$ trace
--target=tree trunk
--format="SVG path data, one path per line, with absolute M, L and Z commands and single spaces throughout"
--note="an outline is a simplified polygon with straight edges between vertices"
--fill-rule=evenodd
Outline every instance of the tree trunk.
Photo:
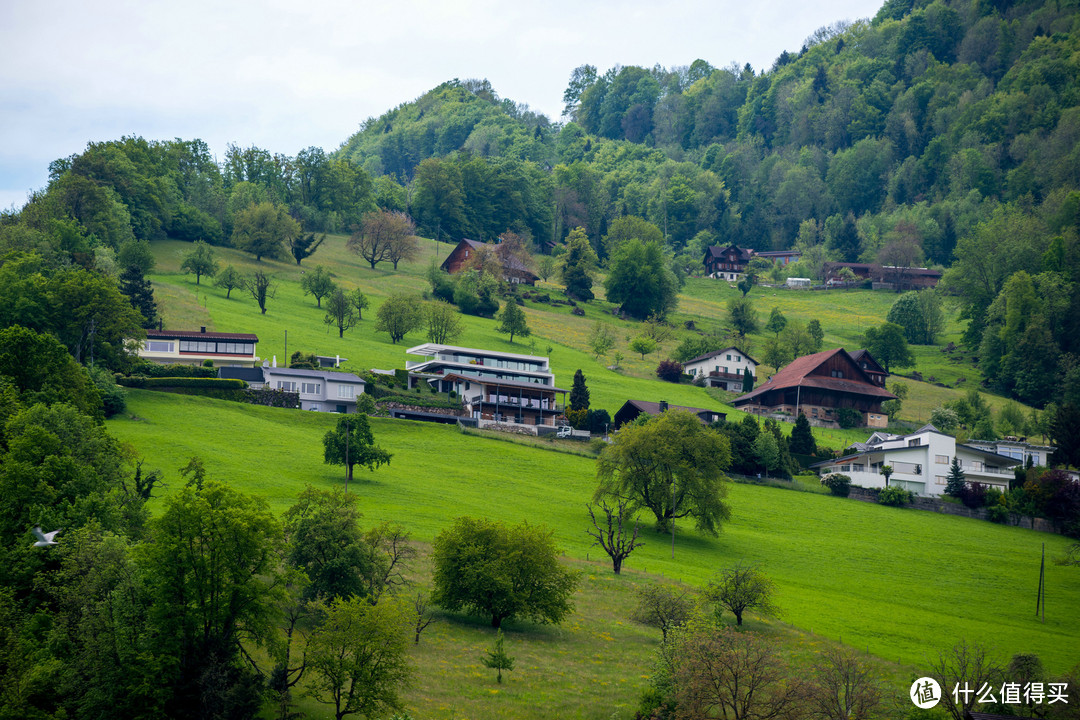
M 339 338 L 343 338 L 343 326 L 340 326 L 339 324 Z
M 501 622 L 503 618 L 501 616 L 493 614 L 491 621 L 491 627 L 497 629 L 501 628 Z
M 613 565 L 613 570 L 616 575 L 620 574 L 621 568 L 622 558 L 616 557 L 612 557 Z

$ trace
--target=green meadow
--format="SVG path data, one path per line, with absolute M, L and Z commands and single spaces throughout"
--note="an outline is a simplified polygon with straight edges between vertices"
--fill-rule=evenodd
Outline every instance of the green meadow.
M 969 519 L 886 507 L 816 493 L 733 483 L 729 497 L 734 515 L 716 539 L 679 527 L 673 561 L 669 536 L 655 536 L 644 517 L 646 544 L 627 561 L 628 572 L 701 586 L 720 568 L 737 560 L 760 563 L 778 584 L 782 620 L 821 639 L 839 640 L 901 665 L 922 669 L 930 656 L 961 638 L 983 642 L 1007 657 L 1016 652 L 1038 652 L 1052 673 L 1075 665 L 1080 641 L 1080 570 L 1047 562 L 1048 613 L 1044 625 L 1033 612 L 1042 544 L 1051 560 L 1064 554 L 1068 541 L 1061 537 Z M 390 465 L 372 473 L 360 471 L 349 491 L 358 494 L 366 524 L 395 519 L 426 544 L 456 517 L 471 514 L 516 523 L 526 520 L 550 526 L 569 559 L 592 562 L 588 574 L 606 577 L 611 565 L 600 562 L 587 534 L 585 506 L 596 485 L 593 459 L 464 433 L 453 427 L 374 418 L 376 441 L 395 455 Z M 322 464 L 321 438 L 337 419 L 332 415 L 257 407 L 189 396 L 132 390 L 127 412 L 108 422 L 110 432 L 136 449 L 152 467 L 165 471 L 165 495 L 181 483 L 177 471 L 193 455 L 201 456 L 212 474 L 245 492 L 263 497 L 278 514 L 288 507 L 306 484 L 327 488 L 344 483 L 342 469 Z
M 277 290 L 264 315 L 243 288 L 234 290 L 230 299 L 207 278 L 197 287 L 193 276 L 180 273 L 181 255 L 192 247 L 187 242 L 169 241 L 153 244 L 158 265 L 152 278 L 165 326 L 176 330 L 206 326 L 209 330 L 256 333 L 260 339 L 257 351 L 262 358 L 283 363 L 294 350 L 347 357 L 346 368 L 357 370 L 404 367 L 406 348 L 427 341 L 422 330 L 393 345 L 385 334 L 374 332 L 375 310 L 392 293 L 422 294 L 429 287 L 423 276 L 431 262 L 441 263 L 453 246 L 422 239 L 419 259 L 401 263 L 397 272 L 386 262 L 373 269 L 347 249 L 345 236 L 329 236 L 317 253 L 298 267 L 292 259 L 255 261 L 250 255 L 228 248 L 214 248 L 220 262 L 248 272 L 257 268 L 273 273 Z M 612 415 L 628 399 L 667 401 L 674 404 L 721 409 L 736 421 L 743 416 L 724 402 L 734 397 L 691 386 L 659 382 L 655 368 L 687 334 L 712 331 L 726 324 L 726 300 L 740 293 L 725 282 L 691 277 L 682 293 L 678 310 L 671 316 L 675 336 L 656 352 L 643 359 L 627 347 L 631 338 L 640 333 L 640 323 L 614 317 L 597 280 L 598 301 L 579 304 L 586 316 L 571 315 L 569 307 L 527 301 L 525 309 L 533 335 L 511 342 L 495 330 L 495 320 L 463 316 L 465 332 L 454 344 L 549 356 L 558 386 L 569 390 L 572 374 L 580 367 L 587 378 L 593 407 L 606 408 Z M 818 318 L 825 332 L 824 347 L 858 348 L 865 328 L 882 323 L 896 294 L 867 290 L 809 291 L 758 287 L 750 295 L 763 322 L 775 306 L 801 324 Z M 959 342 L 962 325 L 950 308 L 945 332 L 936 347 L 913 346 L 917 371 L 945 386 L 901 378 L 911 389 L 901 417 L 923 423 L 935 407 L 978 385 L 982 375 L 970 363 L 954 361 L 941 350 L 949 341 Z M 361 288 L 372 300 L 362 322 L 341 338 L 323 322 L 324 312 L 300 288 L 302 273 L 324 264 L 344 289 Z M 618 343 L 606 358 L 595 358 L 588 350 L 588 335 L 598 320 L 611 326 Z M 821 444 L 838 449 L 866 437 L 865 430 L 814 430 Z M 563 299 L 561 285 L 539 282 L 537 290 Z M 766 335 L 751 335 L 752 351 L 761 347 Z M 985 395 L 995 409 L 1005 403 L 1004 397 Z M 760 382 L 776 369 L 765 366 L 760 369 Z M 615 352 L 623 354 L 618 367 L 614 367 Z M 685 330 L 685 322 L 692 321 L 696 330 Z

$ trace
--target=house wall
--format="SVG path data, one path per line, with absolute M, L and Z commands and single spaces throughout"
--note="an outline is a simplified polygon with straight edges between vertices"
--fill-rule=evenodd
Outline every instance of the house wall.
M 756 370 L 757 364 L 748 358 L 740 351 L 730 349 L 722 354 L 692 363 L 683 364 L 685 374 L 695 375 L 702 374 L 706 375 L 710 372 L 725 372 L 742 374 L 745 368 L 749 368 L 752 376 L 756 377 Z

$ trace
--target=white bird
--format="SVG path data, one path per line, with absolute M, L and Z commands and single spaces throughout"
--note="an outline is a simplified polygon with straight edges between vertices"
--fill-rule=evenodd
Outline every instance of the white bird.
M 36 525 L 32 530 L 33 533 L 39 540 L 33 544 L 33 547 L 45 547 L 58 544 L 53 538 L 63 529 L 58 529 L 47 533 L 43 532 L 40 525 Z

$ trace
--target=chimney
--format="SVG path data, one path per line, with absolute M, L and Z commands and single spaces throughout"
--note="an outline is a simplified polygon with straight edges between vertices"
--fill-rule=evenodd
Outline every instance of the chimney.
M 334 367 L 339 369 L 340 365 L 340 355 L 336 353 L 335 359 L 335 363 Z
M 272 366 L 273 368 L 277 368 L 277 364 L 276 355 L 274 355 L 272 359 Z
M 668 410 L 668 402 L 665 400 L 663 400 L 659 402 L 659 411 L 662 413 Z
M 201 326 L 200 328 L 200 332 L 202 333 L 206 333 L 206 328 L 205 326 Z

